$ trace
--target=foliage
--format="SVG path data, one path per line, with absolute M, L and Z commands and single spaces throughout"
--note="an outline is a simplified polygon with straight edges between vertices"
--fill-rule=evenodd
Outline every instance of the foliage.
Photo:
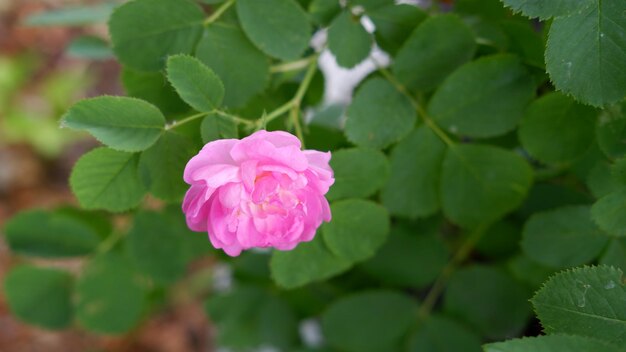
M 224 1 L 132 0 L 113 9 L 100 5 L 92 12 L 77 8 L 31 17 L 30 25 L 79 25 L 108 19 L 110 39 L 72 49 L 88 57 L 105 42 L 123 67 L 121 80 L 129 97 L 96 97 L 77 102 L 62 118 L 62 126 L 88 132 L 104 145 L 83 155 L 71 171 L 70 184 L 82 209 L 31 210 L 13 217 L 4 228 L 11 251 L 23 259 L 80 257 L 85 262 L 79 274 L 27 264 L 14 267 L 3 282 L 11 312 L 26 322 L 50 329 L 64 329 L 75 322 L 88 331 L 107 334 L 127 333 L 168 302 L 162 296 L 184 277 L 204 274 L 189 269 L 194 259 L 210 256 L 234 269 L 234 287 L 205 295 L 207 312 L 217 326 L 217 344 L 241 350 L 270 345 L 285 351 L 480 351 L 536 351 L 619 351 L 626 343 L 626 291 L 622 271 L 626 269 L 626 24 L 626 3 L 621 0 L 551 1 L 457 0 L 449 13 L 435 5 L 424 9 L 387 0 L 228 0 Z M 329 193 L 333 220 L 322 226 L 314 240 L 289 251 L 251 251 L 231 259 L 211 249 L 206 237 L 188 231 L 179 206 L 186 187 L 181 178 L 186 161 L 208 141 L 245 136 L 260 128 L 293 131 L 307 146 L 332 151 L 336 182 Z M 327 48 L 341 67 L 350 68 L 366 61 L 375 44 L 391 55 L 389 69 L 374 61 L 376 69 L 360 82 L 347 106 L 321 106 L 324 78 L 318 71 L 320 52 L 308 46 L 314 31 L 327 28 Z M 321 344 L 298 335 L 298 323 L 312 319 L 319 324 L 324 340 Z M 545 336 L 531 324 L 533 307 Z M 150 193 L 152 210 L 138 209 Z M 364 23 L 373 22 L 373 33 Z

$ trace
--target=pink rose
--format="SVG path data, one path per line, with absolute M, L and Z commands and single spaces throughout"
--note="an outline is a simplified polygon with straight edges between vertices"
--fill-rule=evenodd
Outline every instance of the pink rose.
M 334 182 L 333 172 L 329 165 L 330 152 L 325 153 L 313 150 L 301 150 L 301 143 L 295 136 L 283 131 L 269 132 L 262 130 L 240 140 L 230 139 L 213 141 L 205 145 L 201 151 L 187 163 L 184 173 L 184 181 L 191 185 L 184 198 L 183 208 L 189 228 L 195 231 L 207 231 L 211 242 L 215 248 L 222 248 L 229 256 L 238 256 L 243 249 L 255 247 L 272 247 L 282 250 L 291 250 L 300 242 L 312 240 L 317 229 L 323 221 L 331 221 L 330 207 L 324 196 Z

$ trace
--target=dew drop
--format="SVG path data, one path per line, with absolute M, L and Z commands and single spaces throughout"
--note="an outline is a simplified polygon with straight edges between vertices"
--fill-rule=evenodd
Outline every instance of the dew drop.
M 614 281 L 610 280 L 612 281 L 610 281 L 603 287 L 607 290 L 609 290 L 615 288 L 616 285 Z

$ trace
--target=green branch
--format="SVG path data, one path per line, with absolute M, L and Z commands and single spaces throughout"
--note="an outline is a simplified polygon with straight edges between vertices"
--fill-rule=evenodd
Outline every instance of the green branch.
M 229 9 L 235 2 L 235 0 L 229 0 L 223 4 L 218 8 L 203 22 L 203 26 L 206 27 L 208 26 L 219 19 L 223 13 Z

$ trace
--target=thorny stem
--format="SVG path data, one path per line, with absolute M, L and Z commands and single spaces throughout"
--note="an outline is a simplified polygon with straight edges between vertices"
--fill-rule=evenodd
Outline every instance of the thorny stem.
M 418 312 L 418 318 L 422 320 L 428 317 L 433 308 L 446 285 L 450 276 L 455 270 L 457 266 L 465 260 L 477 243 L 492 223 L 484 223 L 486 224 L 479 225 L 469 236 L 458 249 L 453 257 L 442 270 L 423 302 Z
M 203 26 L 206 27 L 208 26 L 219 19 L 223 13 L 231 7 L 235 2 L 235 0 L 229 0 L 223 4 L 218 8 L 203 22 Z
M 450 147 L 454 147 L 455 143 L 432 119 L 426 112 L 423 108 L 401 83 L 397 81 L 395 77 L 386 69 L 377 64 L 379 72 L 401 93 L 407 97 L 426 125 L 445 143 Z

